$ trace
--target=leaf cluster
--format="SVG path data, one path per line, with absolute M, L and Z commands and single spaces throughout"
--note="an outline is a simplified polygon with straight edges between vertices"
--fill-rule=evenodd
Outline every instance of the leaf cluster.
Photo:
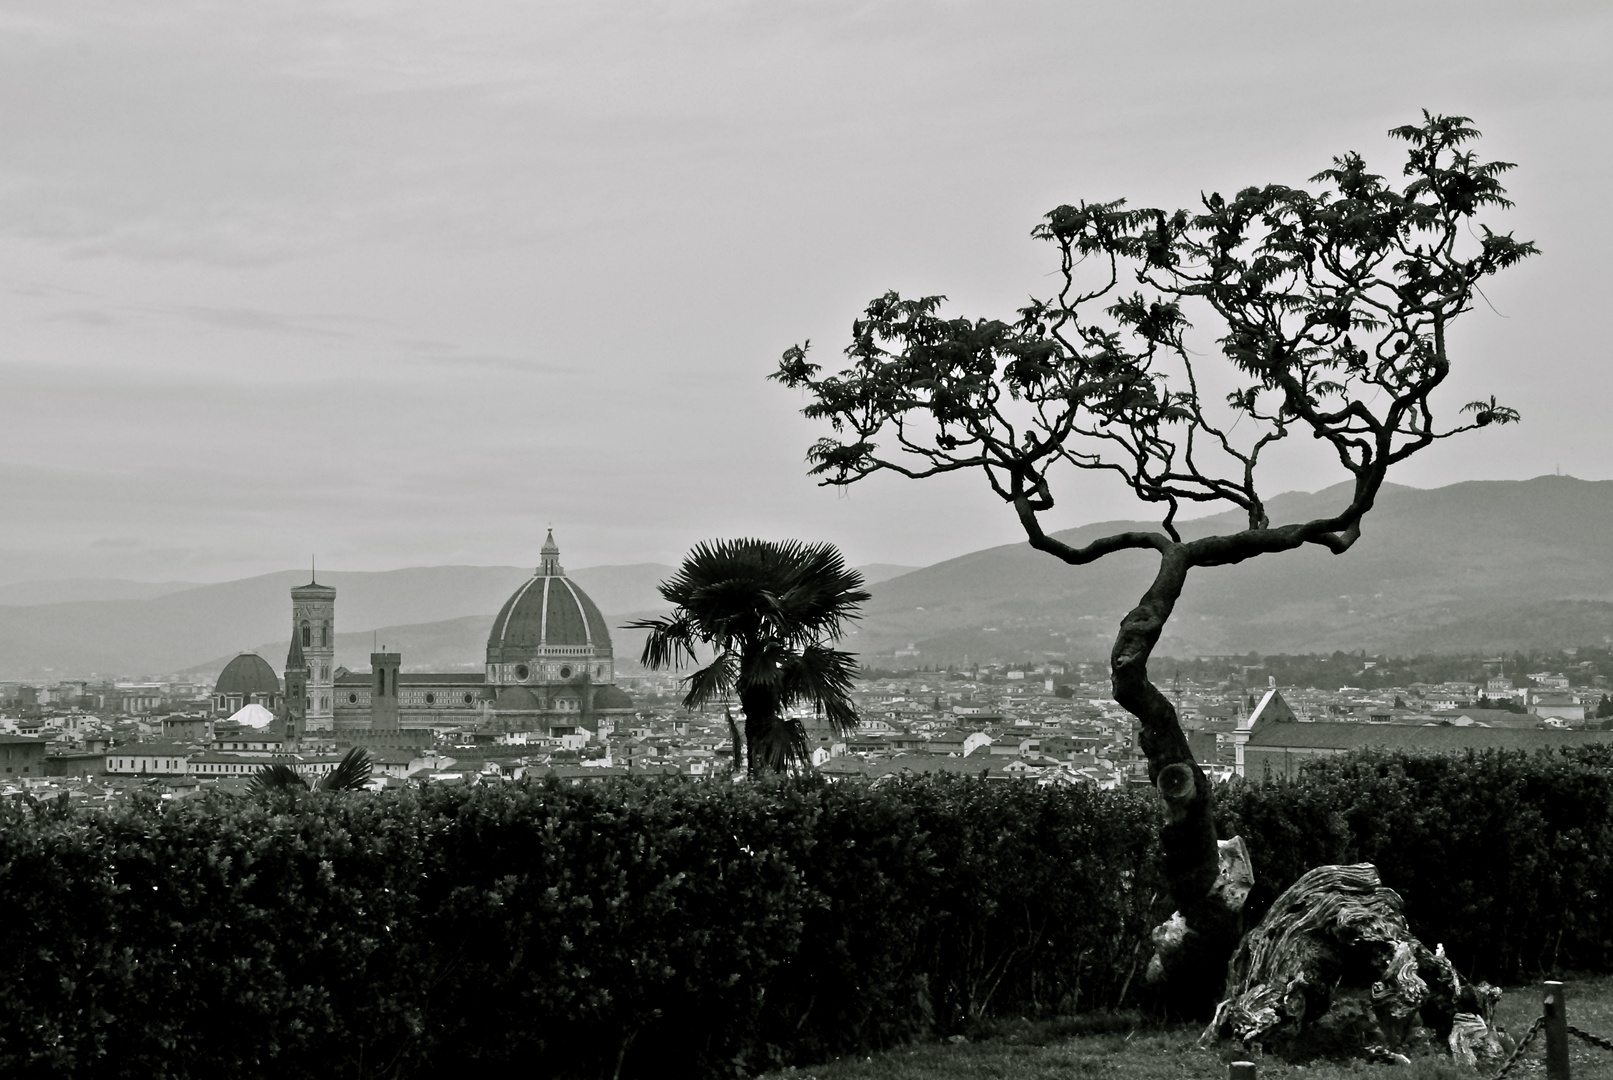
M 364 789 L 370 781 L 373 766 L 366 750 L 361 747 L 351 747 L 336 767 L 316 781 L 312 790 L 331 792 L 355 791 Z M 282 763 L 270 763 L 259 767 L 253 774 L 248 784 L 249 793 L 261 797 L 276 793 L 311 790 L 307 779 L 292 766 Z

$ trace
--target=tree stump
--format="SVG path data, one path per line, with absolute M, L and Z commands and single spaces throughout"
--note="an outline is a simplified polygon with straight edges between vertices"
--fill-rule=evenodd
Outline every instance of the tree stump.
M 1244 937 L 1229 964 L 1225 995 L 1203 1039 L 1235 1037 L 1246 1045 L 1281 1031 L 1296 1034 L 1327 1012 L 1340 986 L 1370 988 L 1370 1004 L 1390 1048 L 1403 1044 L 1419 1018 L 1441 1044 L 1449 1045 L 1459 1057 L 1488 1057 L 1495 1040 L 1477 1029 L 1491 1030 L 1490 1016 L 1500 992 L 1484 984 L 1464 984 L 1440 946 L 1430 952 L 1408 929 L 1399 895 L 1383 885 L 1373 864 L 1317 867 L 1306 873 L 1275 901 L 1260 924 Z M 1464 1021 L 1452 1039 L 1459 1011 Z

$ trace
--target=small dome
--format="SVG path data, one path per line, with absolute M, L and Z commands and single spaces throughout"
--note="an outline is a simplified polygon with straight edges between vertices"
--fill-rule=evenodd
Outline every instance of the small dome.
M 614 685 L 602 685 L 595 688 L 593 700 L 593 705 L 596 710 L 611 709 L 631 709 L 634 704 L 630 695 Z
M 535 695 L 525 687 L 504 687 L 490 707 L 496 712 L 509 711 L 537 711 L 542 708 Z
M 495 619 L 488 641 L 488 662 L 493 663 L 534 655 L 535 650 L 559 646 L 580 647 L 591 646 L 597 654 L 608 655 L 611 645 L 608 627 L 598 608 L 582 589 L 566 577 L 559 563 L 559 553 L 551 532 L 542 549 L 542 562 L 536 573 L 511 596 Z
M 256 694 L 276 695 L 280 690 L 280 682 L 271 666 L 261 657 L 254 653 L 247 652 L 239 655 L 228 663 L 219 676 L 214 691 L 215 695 L 241 695 L 245 700 Z

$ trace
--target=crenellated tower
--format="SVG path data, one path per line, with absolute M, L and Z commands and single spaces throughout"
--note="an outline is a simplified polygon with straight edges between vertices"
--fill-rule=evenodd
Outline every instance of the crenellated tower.
M 293 588 L 291 594 L 293 605 L 293 639 L 305 658 L 307 670 L 307 690 L 306 731 L 314 733 L 331 733 L 334 729 L 334 608 L 336 589 L 311 580 L 309 584 Z
M 395 732 L 400 730 L 399 694 L 398 679 L 401 662 L 401 654 L 388 652 L 371 653 L 372 677 L 373 681 L 370 698 L 370 730 L 376 732 Z

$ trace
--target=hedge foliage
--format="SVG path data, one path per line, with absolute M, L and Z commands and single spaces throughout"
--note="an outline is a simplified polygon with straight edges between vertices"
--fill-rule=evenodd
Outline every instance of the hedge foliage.
M 736 1075 L 888 1046 L 995 1013 L 1073 1011 L 1136 1003 L 1149 928 L 1169 911 L 1156 869 L 1157 798 L 1150 789 L 1104 792 L 946 778 L 867 786 L 803 782 L 734 786 L 673 781 L 428 789 L 375 796 L 302 793 L 264 802 L 201 797 L 170 804 L 146 798 L 112 813 L 76 813 L 59 804 L 0 807 L 0 1076 L 430 1076 L 480 1069 L 547 1076 Z M 1613 969 L 1613 757 L 1599 748 L 1530 757 L 1494 753 L 1462 759 L 1366 755 L 1317 763 L 1300 782 L 1223 786 L 1218 795 L 1223 832 L 1244 835 L 1268 898 L 1316 863 L 1372 861 L 1405 897 L 1412 927 L 1473 975 L 1512 979 L 1554 968 Z
M 1290 783 L 1229 785 L 1219 793 L 1218 823 L 1223 835 L 1242 834 L 1249 846 L 1256 874 L 1272 890 L 1284 889 L 1309 867 L 1331 863 L 1374 862 L 1385 882 L 1404 897 L 1409 925 L 1427 945 L 1443 943 L 1457 968 L 1471 977 L 1516 984 L 1546 971 L 1613 971 L 1613 746 L 1601 744 L 1533 754 L 1490 752 L 1457 757 L 1367 753 L 1322 759 L 1307 766 L 1301 780 Z
M 203 797 L 175 804 L 146 799 L 108 816 L 78 815 L 58 806 L 8 809 L 0 826 L 0 919 L 9 939 L 0 957 L 0 1075 L 187 1077 L 457 1074 L 475 1068 L 565 1076 L 683 1074 L 728 1075 L 892 1044 L 1000 1008 L 1043 1011 L 1114 1003 L 1144 933 L 1154 810 L 1147 794 L 920 781 L 877 789 L 816 783 L 740 786 L 675 782 L 425 790 L 370 797 L 300 793 L 270 804 Z

